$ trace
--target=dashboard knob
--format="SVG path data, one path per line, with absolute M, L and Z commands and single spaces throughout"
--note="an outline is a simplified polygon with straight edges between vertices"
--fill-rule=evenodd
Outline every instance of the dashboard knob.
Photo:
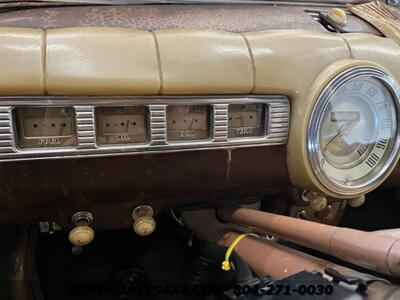
M 74 228 L 70 231 L 69 235 L 69 239 L 72 244 L 76 246 L 84 246 L 90 243 L 94 238 L 94 230 L 90 227 L 85 225 L 81 225 Z
M 318 194 L 310 198 L 310 207 L 313 211 L 318 212 L 320 212 L 324 210 L 327 206 L 328 202 L 326 197 Z
M 338 25 L 341 26 L 345 26 L 347 22 L 347 17 L 346 13 L 343 9 L 337 8 L 333 8 L 329 10 L 328 15 L 329 18 Z
M 153 219 L 153 214 L 154 212 L 151 206 L 145 205 L 140 205 L 133 210 L 132 215 L 133 221 L 134 219 L 133 228 L 134 232 L 140 236 L 147 236 L 153 233 L 156 227 L 156 222 L 154 218 Z
M 328 205 L 328 201 L 326 197 L 317 193 L 312 192 L 308 191 L 304 191 L 302 195 L 302 199 L 307 202 L 308 202 L 311 209 L 315 212 L 320 212 L 324 210 L 327 206 Z
M 365 195 L 361 195 L 361 196 L 354 198 L 348 200 L 348 205 L 354 208 L 355 208 L 359 207 L 363 205 L 365 201 Z
M 93 241 L 95 235 L 94 231 L 90 226 L 93 221 L 93 215 L 89 212 L 76 212 L 71 218 L 71 222 L 74 227 L 70 232 L 68 237 L 70 242 L 75 246 L 81 247 L 87 245 Z
M 153 233 L 156 227 L 156 223 L 154 219 L 151 217 L 142 217 L 134 221 L 133 228 L 136 234 L 137 234 L 140 236 L 147 236 Z

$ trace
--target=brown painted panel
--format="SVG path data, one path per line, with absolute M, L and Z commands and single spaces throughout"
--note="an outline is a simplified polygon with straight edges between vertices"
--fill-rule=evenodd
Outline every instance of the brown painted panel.
M 95 226 L 103 228 L 128 227 L 131 223 L 131 211 L 135 206 L 145 203 L 152 205 L 156 211 L 175 205 L 225 201 L 256 197 L 262 197 L 275 189 L 289 186 L 286 168 L 286 151 L 284 145 L 234 149 L 230 161 L 227 149 L 155 154 L 57 160 L 42 160 L 0 163 L 0 220 L 4 223 L 23 223 L 44 220 L 55 220 L 62 225 L 68 225 L 70 216 L 78 210 L 91 210 L 95 216 Z

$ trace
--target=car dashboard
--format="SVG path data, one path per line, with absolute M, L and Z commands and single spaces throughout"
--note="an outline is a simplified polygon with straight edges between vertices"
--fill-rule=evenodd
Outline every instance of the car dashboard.
M 274 204 L 272 212 L 331 225 L 339 224 L 347 207 L 360 207 L 371 192 L 398 188 L 400 144 L 400 45 L 398 40 L 382 36 L 381 32 L 363 20 L 348 13 L 347 26 L 333 22 L 328 10 L 336 6 L 322 1 L 304 5 L 170 5 L 86 6 L 62 5 L 0 12 L 0 219 L 2 224 L 38 224 L 41 232 L 53 232 L 54 228 L 70 230 L 69 240 L 76 246 L 84 246 L 71 235 L 78 228 L 93 238 L 94 234 L 133 227 L 138 235 L 147 236 L 155 227 L 155 217 L 168 210 L 175 221 L 187 224 L 191 229 L 208 225 L 214 229 L 216 219 L 234 223 L 249 222 L 249 228 L 262 226 L 251 218 L 222 210 L 228 206 L 254 207 L 261 211 Z M 190 212 L 211 210 L 223 212 L 190 217 Z M 396 272 L 382 267 L 383 273 L 392 275 Z
M 119 202 L 135 203 L 153 201 L 151 194 L 163 185 L 161 178 L 169 175 L 172 169 L 181 169 L 181 176 L 193 176 L 192 168 L 201 174 L 196 185 L 182 184 L 182 193 L 171 187 L 181 186 L 182 177 L 176 177 L 174 186 L 164 186 L 169 192 L 161 193 L 166 199 L 195 193 L 199 203 L 226 198 L 222 195 L 246 191 L 253 185 L 250 180 L 237 178 L 235 184 L 229 183 L 236 164 L 255 182 L 264 182 L 245 197 L 264 197 L 266 191 L 294 186 L 338 198 L 354 198 L 380 184 L 388 174 L 387 170 L 365 188 L 340 188 L 320 183 L 318 161 L 311 163 L 308 156 L 307 127 L 309 119 L 319 115 L 313 111 L 313 105 L 333 81 L 347 77 L 346 72 L 353 71 L 356 76 L 377 70 L 394 82 L 400 77 L 396 63 L 400 55 L 398 44 L 392 40 L 368 34 L 356 33 L 342 34 L 301 30 L 278 30 L 238 33 L 205 29 L 169 29 L 150 31 L 123 28 L 95 27 L 50 29 L 2 28 L 1 32 L 1 51 L 3 70 L 1 81 L 1 154 L 2 168 L 15 183 L 2 185 L 3 207 L 7 213 L 3 218 L 9 219 L 13 215 L 26 215 L 30 209 L 47 211 L 40 218 L 59 219 L 56 203 L 62 204 L 62 208 L 87 209 L 93 204 L 112 205 Z M 105 185 L 116 193 L 111 201 L 101 200 Z M 200 163 L 197 156 L 204 160 L 215 160 L 214 171 L 205 176 L 209 167 Z M 31 190 L 22 200 L 19 185 L 31 182 Z M 207 195 L 203 200 L 195 189 L 203 180 Z M 135 187 L 150 179 L 149 194 Z M 337 124 L 346 124 L 348 117 L 339 111 Z M 398 88 L 394 83 L 388 86 L 393 97 L 398 97 Z M 384 169 L 393 168 L 398 150 L 393 148 L 395 154 Z M 365 83 L 365 94 L 376 88 Z M 38 183 L 37 171 L 47 174 Z M 71 177 L 79 180 L 67 189 Z M 77 161 L 88 166 L 84 170 L 77 167 Z M 279 162 L 279 171 L 268 167 Z M 126 218 L 131 219 L 128 208 Z

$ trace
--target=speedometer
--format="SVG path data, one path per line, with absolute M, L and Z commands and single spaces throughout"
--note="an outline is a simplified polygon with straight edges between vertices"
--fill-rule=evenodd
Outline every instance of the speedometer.
M 399 107 L 399 88 L 397 83 L 386 73 L 374 67 L 358 67 L 346 71 L 334 79 L 324 90 L 317 101 L 312 113 L 308 131 L 308 142 L 309 158 L 314 172 L 317 178 L 326 188 L 338 194 L 354 195 L 366 192 L 373 188 L 393 165 L 398 157 L 399 143 L 398 115 Z

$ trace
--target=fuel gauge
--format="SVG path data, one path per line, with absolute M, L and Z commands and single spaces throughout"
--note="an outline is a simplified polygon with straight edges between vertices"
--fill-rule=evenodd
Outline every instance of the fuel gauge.
M 143 106 L 130 106 L 128 107 L 102 107 L 96 108 L 97 139 L 97 143 L 101 145 L 108 144 L 121 144 L 144 143 L 148 140 L 147 127 L 147 108 Z
M 261 137 L 265 135 L 265 104 L 256 104 L 238 104 L 230 105 L 228 111 L 229 118 L 228 121 L 228 137 L 231 138 L 254 137 Z
M 14 114 L 16 121 L 17 140 L 16 143 L 18 147 L 22 149 L 37 148 L 62 147 L 71 147 L 77 144 L 75 120 L 75 110 L 71 107 L 19 107 L 14 109 Z
M 176 105 L 176 106 L 167 106 L 167 135 L 169 141 L 204 140 L 211 138 L 210 137 L 210 107 L 207 105 Z

